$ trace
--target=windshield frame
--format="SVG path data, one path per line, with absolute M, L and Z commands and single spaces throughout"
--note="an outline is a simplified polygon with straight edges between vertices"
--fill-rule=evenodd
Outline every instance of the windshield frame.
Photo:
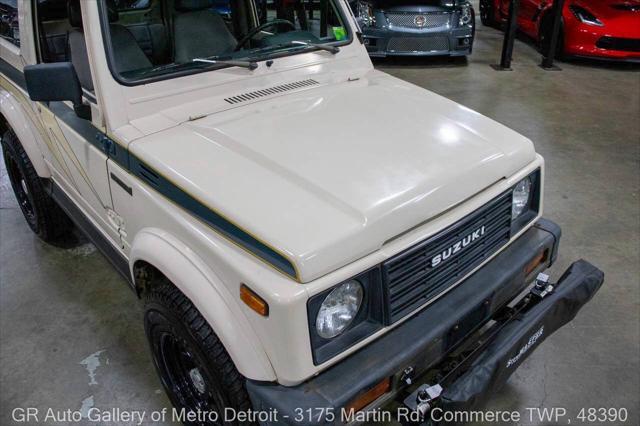
M 234 65 L 224 64 L 212 64 L 205 66 L 181 70 L 175 72 L 134 79 L 129 79 L 121 75 L 114 67 L 115 62 L 110 34 L 106 0 L 98 0 L 97 4 L 100 21 L 100 27 L 108 68 L 113 78 L 122 86 L 132 87 L 204 73 L 232 67 L 236 67 Z M 300 54 L 304 54 L 320 50 L 319 48 L 309 45 L 267 55 L 260 55 L 255 58 L 251 56 L 236 59 L 241 60 L 248 58 L 258 63 Z M 350 21 L 343 10 L 345 3 L 341 0 L 330 0 L 334 2 L 341 19 L 344 23 L 347 34 L 347 38 L 343 40 L 331 42 L 327 42 L 326 44 L 338 47 L 347 46 L 354 42 L 354 33 L 359 31 L 353 28 Z

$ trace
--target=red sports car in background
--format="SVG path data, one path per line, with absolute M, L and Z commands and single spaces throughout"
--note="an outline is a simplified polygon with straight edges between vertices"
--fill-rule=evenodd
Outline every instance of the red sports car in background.
M 640 62 L 640 0 L 565 0 L 562 16 L 562 24 L 558 47 L 557 56 L 576 56 Z M 553 19 L 551 12 L 554 0 L 520 0 L 518 19 L 518 29 L 538 41 L 542 51 L 547 50 Z M 480 12 L 482 24 L 489 26 L 501 25 L 507 21 L 510 0 L 480 0 Z

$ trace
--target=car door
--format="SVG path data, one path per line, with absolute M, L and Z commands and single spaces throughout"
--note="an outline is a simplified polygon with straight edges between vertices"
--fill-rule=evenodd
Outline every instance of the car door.
M 85 88 L 83 101 L 91 106 L 92 120 L 81 119 L 69 104 L 64 102 L 36 103 L 35 108 L 47 134 L 46 143 L 48 148 L 44 154 L 46 161 L 51 165 L 54 182 L 63 189 L 66 193 L 85 214 L 115 245 L 120 246 L 118 217 L 113 210 L 107 168 L 107 155 L 102 143 L 100 127 L 101 118 L 98 104 L 92 91 Z M 61 26 L 67 25 L 66 9 L 44 9 L 39 7 L 44 1 L 39 0 L 34 11 L 34 20 L 40 46 L 38 57 L 38 62 L 52 62 L 43 52 L 51 51 L 53 37 L 57 37 Z M 59 30 L 48 32 L 46 29 L 55 27 Z
M 113 210 L 109 182 L 107 176 L 107 157 L 104 152 L 92 144 L 88 138 L 95 137 L 97 132 L 81 123 L 80 118 L 72 117 L 75 113 L 62 103 L 56 103 L 62 105 L 51 105 L 47 108 L 42 107 L 38 108 L 43 125 L 49 137 L 50 162 L 53 166 L 54 180 L 99 227 L 106 232 L 112 241 L 119 246 L 118 219 Z

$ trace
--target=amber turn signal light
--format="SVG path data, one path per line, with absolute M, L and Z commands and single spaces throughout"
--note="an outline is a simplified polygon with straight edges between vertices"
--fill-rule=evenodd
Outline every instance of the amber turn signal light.
M 541 252 L 531 261 L 526 265 L 524 270 L 525 274 L 525 276 L 529 276 L 538 266 L 547 260 L 548 256 L 548 249 L 545 249 L 545 250 Z
M 240 289 L 240 297 L 243 302 L 250 308 L 262 316 L 268 317 L 269 313 L 269 307 L 266 301 L 244 284 L 241 284 Z
M 361 410 L 389 391 L 391 387 L 391 382 L 390 378 L 386 378 L 380 382 L 372 388 L 365 392 L 360 395 L 347 405 L 345 409 L 347 413 L 353 412 L 357 412 Z

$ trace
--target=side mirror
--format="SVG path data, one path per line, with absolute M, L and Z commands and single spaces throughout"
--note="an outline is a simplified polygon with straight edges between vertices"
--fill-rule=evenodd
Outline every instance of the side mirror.
M 28 94 L 32 101 L 50 102 L 57 101 L 71 101 L 78 116 L 84 119 L 90 119 L 91 115 L 90 106 L 82 104 L 82 89 L 76 72 L 71 62 L 57 62 L 53 63 L 47 63 L 25 66 L 24 71 Z

